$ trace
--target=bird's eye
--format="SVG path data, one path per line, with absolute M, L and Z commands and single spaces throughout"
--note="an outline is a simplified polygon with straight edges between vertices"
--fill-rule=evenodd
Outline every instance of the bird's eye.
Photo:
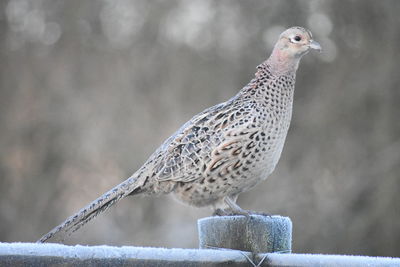
M 297 35 L 292 39 L 297 42 L 301 41 L 301 36 Z

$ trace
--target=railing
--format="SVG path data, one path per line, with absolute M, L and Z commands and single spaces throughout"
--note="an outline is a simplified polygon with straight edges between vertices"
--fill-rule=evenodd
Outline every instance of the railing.
M 268 217 L 264 216 L 251 216 L 247 218 L 243 216 L 234 216 L 230 217 L 212 217 L 201 219 L 198 223 L 199 229 L 200 249 L 174 249 L 158 248 L 95 246 L 69 246 L 58 244 L 12 243 L 0 243 L 0 266 L 146 266 L 278 266 L 400 266 L 400 258 L 332 255 L 296 254 L 291 253 L 291 240 L 292 224 L 289 218 L 277 216 Z

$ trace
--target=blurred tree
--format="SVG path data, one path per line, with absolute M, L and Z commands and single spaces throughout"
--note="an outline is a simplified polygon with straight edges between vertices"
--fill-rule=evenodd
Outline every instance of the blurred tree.
M 194 114 L 233 95 L 251 79 L 257 65 L 265 59 L 282 29 L 295 25 L 309 27 L 324 49 L 324 54 L 306 57 L 299 71 L 292 124 L 282 158 L 274 175 L 255 189 L 239 197 L 239 202 L 245 208 L 270 212 L 290 216 L 294 223 L 294 252 L 358 254 L 400 256 L 397 245 L 400 241 L 400 176 L 400 104 L 400 78 L 397 65 L 400 58 L 398 51 L 400 20 L 398 14 L 400 2 L 394 0 L 376 1 L 255 1 L 128 1 L 49 1 L 10 0 L 0 2 L 0 78 L 0 241 L 33 241 L 85 204 L 125 178 L 139 167 L 161 142 Z M 190 209 L 166 198 L 156 199 L 133 198 L 120 203 L 117 208 L 98 218 L 70 239 L 70 243 L 96 244 L 100 243 L 184 247 L 197 247 L 196 219 L 210 214 L 207 209 Z

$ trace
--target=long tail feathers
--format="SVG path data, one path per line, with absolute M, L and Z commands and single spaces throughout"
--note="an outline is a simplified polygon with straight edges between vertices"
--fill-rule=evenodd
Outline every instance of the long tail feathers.
M 51 241 L 56 242 L 61 242 L 67 237 L 77 230 L 92 219 L 113 205 L 121 199 L 127 196 L 143 185 L 145 181 L 142 179 L 134 175 L 129 178 L 106 193 L 92 202 L 88 205 L 75 214 L 70 217 L 64 222 L 50 231 L 50 232 L 40 238 L 36 243 L 42 243 Z

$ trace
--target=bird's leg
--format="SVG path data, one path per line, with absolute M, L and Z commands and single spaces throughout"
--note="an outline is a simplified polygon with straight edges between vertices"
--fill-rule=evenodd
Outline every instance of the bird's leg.
M 242 209 L 241 207 L 236 204 L 237 195 L 235 196 L 227 197 L 223 198 L 223 208 L 216 208 L 213 214 L 215 216 L 226 216 L 243 215 L 247 217 L 251 215 L 255 215 L 270 216 L 272 215 L 268 213 L 251 211 Z
M 237 196 L 233 196 L 229 197 L 227 196 L 223 198 L 214 206 L 214 211 L 213 216 L 226 216 L 243 215 L 247 217 L 252 213 L 239 207 L 235 202 L 237 198 Z
M 245 215 L 246 211 L 240 208 L 235 202 L 237 198 L 237 196 L 230 197 L 226 197 L 219 199 L 219 201 L 214 204 L 214 211 L 213 216 L 226 216 L 241 215 Z
M 224 200 L 225 203 L 229 206 L 231 213 L 230 215 L 243 215 L 247 217 L 249 217 L 252 212 L 245 210 L 238 206 L 235 202 L 237 198 L 237 196 L 233 197 L 234 200 L 233 200 L 229 197 L 225 197 Z
M 213 215 L 214 216 L 227 216 L 231 215 L 230 213 L 223 209 L 219 208 L 218 208 L 214 210 Z

